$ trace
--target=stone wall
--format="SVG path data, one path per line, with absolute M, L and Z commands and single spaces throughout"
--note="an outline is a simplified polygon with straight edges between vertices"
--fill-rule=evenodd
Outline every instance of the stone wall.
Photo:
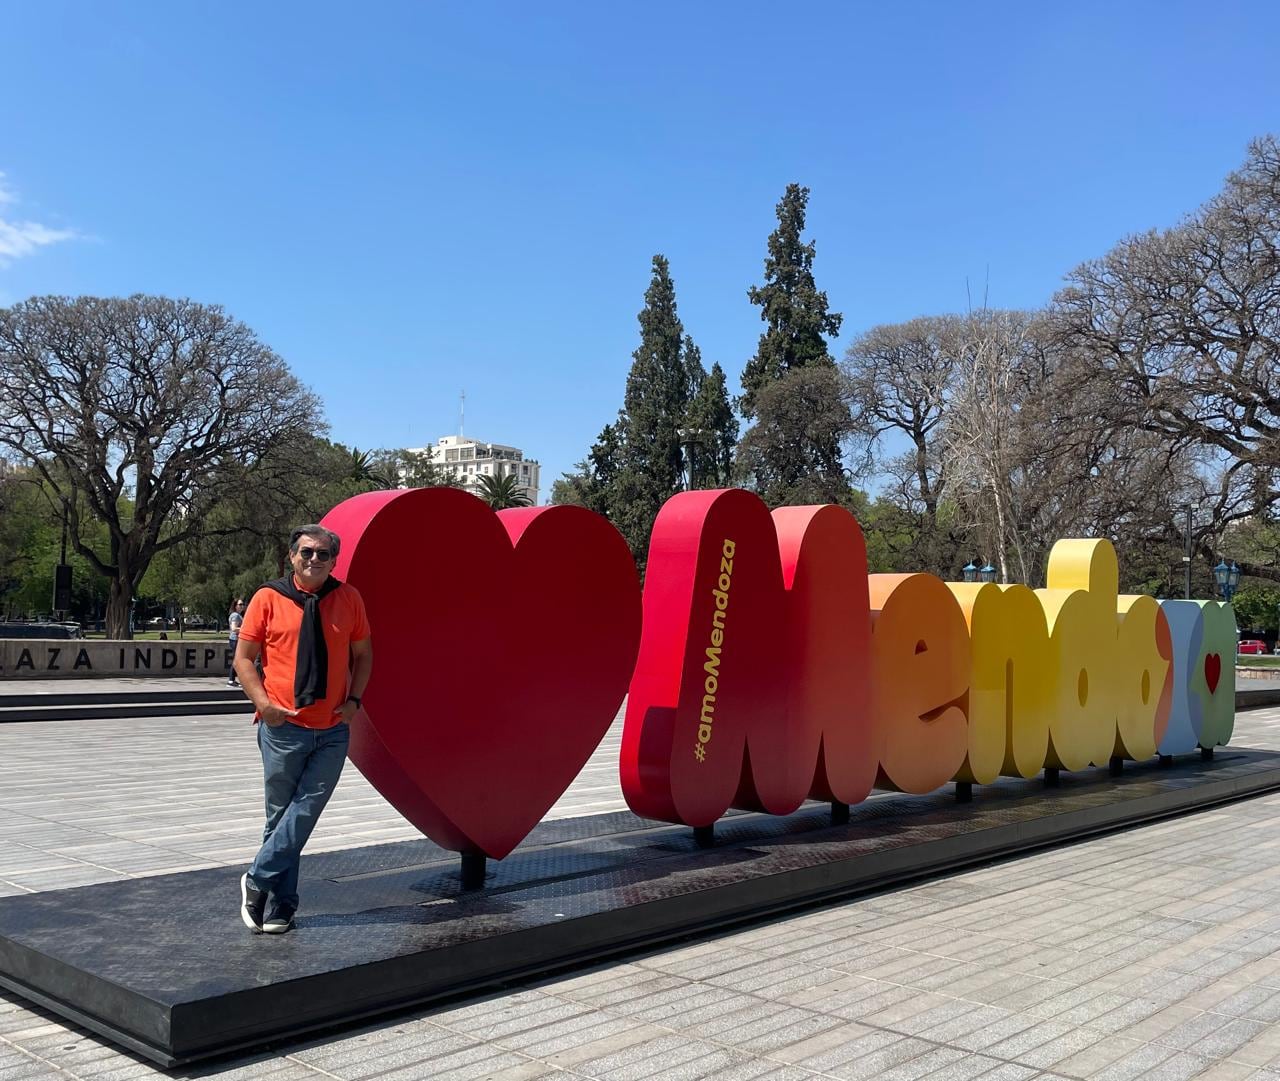
M 231 652 L 225 641 L 151 641 L 0 639 L 0 680 L 114 677 L 151 677 L 225 675 L 229 664 Z

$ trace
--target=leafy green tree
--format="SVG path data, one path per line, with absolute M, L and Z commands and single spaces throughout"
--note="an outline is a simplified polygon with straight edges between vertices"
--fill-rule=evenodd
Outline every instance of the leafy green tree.
M 31 541 L 38 531 L 46 531 L 51 515 L 48 503 L 40 497 L 38 486 L 15 472 L 0 476 L 0 597 L 8 598 L 22 589 L 32 569 L 33 557 Z
M 352 468 L 354 457 L 347 447 L 310 435 L 296 438 L 278 447 L 247 482 L 209 510 L 207 532 L 162 551 L 137 590 L 141 601 L 183 609 L 223 624 L 235 597 L 248 597 L 262 582 L 287 572 L 288 533 L 299 524 L 320 520 L 334 506 L 350 496 L 382 486 L 377 475 L 360 478 Z
M 527 507 L 532 506 L 532 501 L 516 476 L 512 474 L 500 476 L 481 474 L 476 478 L 475 493 L 493 510 L 498 510 Z
M 0 484 L 0 590 L 4 598 L 4 617 L 44 617 L 52 613 L 54 568 L 62 559 L 62 519 L 50 488 L 27 469 Z M 67 617 L 87 623 L 100 618 L 107 594 L 106 583 L 78 551 L 68 535 L 66 561 L 72 568 L 72 595 Z M 81 537 L 96 550 L 107 550 L 107 533 L 102 524 L 90 519 L 80 523 Z
M 981 555 L 981 547 L 970 525 L 952 503 L 942 502 L 936 515 L 924 512 L 918 505 L 903 499 L 900 492 L 892 491 L 881 495 L 859 515 L 867 544 L 870 573 L 928 572 L 948 581 L 959 581 L 964 564 Z
M 382 452 L 376 463 L 376 472 L 390 481 L 387 487 L 422 488 L 444 486 L 455 486 L 452 475 L 435 465 L 432 448 L 428 447 L 421 450 L 399 449 Z
M 793 370 L 761 389 L 756 401 L 757 423 L 745 434 L 738 450 L 737 468 L 740 476 L 771 506 L 831 503 L 849 505 L 852 491 L 839 454 L 839 442 L 852 432 L 849 409 L 841 400 L 839 381 L 834 364 L 814 364 Z
M 549 497 L 549 503 L 555 505 L 571 505 L 582 506 L 600 513 L 607 513 L 604 503 L 604 486 L 595 473 L 591 457 L 575 463 L 574 472 L 563 473 L 560 478 L 553 482 Z M 612 432 L 612 426 L 608 426 L 604 432 Z
M 77 552 L 111 583 L 106 623 L 111 637 L 127 637 L 130 602 L 155 554 L 198 536 L 208 528 L 209 509 L 254 477 L 275 448 L 297 436 L 324 430 L 319 400 L 296 380 L 283 360 L 219 307 L 160 297 L 135 296 L 127 298 L 37 297 L 0 311 L 0 446 L 43 478 L 68 518 Z M 104 523 L 110 536 L 106 550 L 97 550 L 85 542 L 78 522 L 86 516 Z M 131 504 L 127 522 L 120 509 L 122 498 Z
M 166 618 L 172 617 L 179 632 L 184 629 L 183 609 L 187 607 L 192 585 L 191 575 L 195 543 L 185 543 L 163 550 L 152 561 L 137 591 L 144 612 L 154 605 L 163 605 Z
M 549 504 L 554 505 L 568 505 L 588 507 L 588 493 L 591 481 L 585 462 L 578 462 L 574 473 L 564 473 L 560 478 L 553 482 L 549 496 Z
M 1241 629 L 1268 632 L 1276 632 L 1280 623 L 1280 588 L 1274 585 L 1258 583 L 1248 583 L 1240 587 L 1231 600 L 1235 612 L 1237 624 Z
M 742 375 L 743 394 L 739 406 L 748 419 L 756 416 L 758 396 L 763 389 L 793 369 L 815 364 L 834 365 L 826 339 L 838 336 L 843 316 L 829 311 L 827 295 L 816 287 L 813 272 L 816 242 L 803 243 L 801 236 L 804 229 L 809 189 L 793 183 L 788 186 L 776 209 L 778 225 L 769 238 L 764 285 L 748 289 L 749 301 L 759 306 L 767 328 L 761 336 L 755 356 L 748 361 Z
M 564 474 L 551 486 L 550 503 L 560 505 L 580 505 L 609 517 L 613 499 L 615 482 L 622 467 L 623 446 L 620 433 L 620 423 L 605 426 L 585 459 L 576 463 L 573 472 Z

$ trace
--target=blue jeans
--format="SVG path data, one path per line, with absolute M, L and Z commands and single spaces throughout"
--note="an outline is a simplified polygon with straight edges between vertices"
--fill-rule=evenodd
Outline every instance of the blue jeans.
M 286 722 L 274 728 L 259 722 L 257 736 L 263 762 L 266 818 L 263 843 L 248 872 L 251 886 L 271 893 L 277 902 L 297 907 L 300 856 L 342 772 L 349 742 L 349 728 L 344 722 L 327 729 L 312 729 Z

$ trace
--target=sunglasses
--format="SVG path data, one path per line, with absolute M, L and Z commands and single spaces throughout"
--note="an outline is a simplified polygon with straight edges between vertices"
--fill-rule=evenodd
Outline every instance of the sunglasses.
M 331 550 L 327 549 L 317 549 L 309 547 L 299 547 L 298 552 L 299 556 L 305 561 L 327 562 L 333 558 L 333 554 Z

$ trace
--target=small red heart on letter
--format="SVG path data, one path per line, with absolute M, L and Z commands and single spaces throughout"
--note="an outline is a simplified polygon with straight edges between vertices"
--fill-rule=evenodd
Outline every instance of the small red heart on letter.
M 625 695 L 636 655 L 640 629 L 640 593 L 635 564 L 623 538 L 607 520 L 581 507 L 557 506 L 493 512 L 478 498 L 457 489 L 436 488 L 366 493 L 341 503 L 323 519 L 343 540 L 336 574 L 360 590 L 369 614 L 374 646 L 374 673 L 351 734 L 350 758 L 380 793 L 421 831 L 443 847 L 503 858 L 522 840 L 571 783 L 607 731 Z
M 1211 694 L 1215 692 L 1221 675 L 1221 658 L 1219 654 L 1214 653 L 1205 655 L 1204 668 L 1206 683 Z

